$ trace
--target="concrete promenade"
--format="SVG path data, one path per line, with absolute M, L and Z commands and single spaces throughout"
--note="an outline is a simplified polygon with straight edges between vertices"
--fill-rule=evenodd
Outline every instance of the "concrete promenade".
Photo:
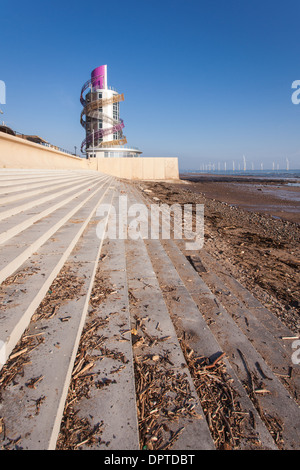
M 141 182 L 138 186 L 98 171 L 35 169 L 1 169 L 0 174 L 0 395 L 0 440 L 2 449 L 78 449 L 127 450 L 150 449 L 193 450 L 218 448 L 214 418 L 210 413 L 200 380 L 203 375 L 218 387 L 223 387 L 219 407 L 225 399 L 231 414 L 224 416 L 223 427 L 227 426 L 229 447 L 243 449 L 299 449 L 300 413 L 291 389 L 299 390 L 299 376 L 295 374 L 288 388 L 279 376 L 289 374 L 290 342 L 281 340 L 294 335 L 244 288 L 229 275 L 227 286 L 219 279 L 217 263 L 204 250 L 186 253 L 184 240 L 118 238 L 109 240 L 100 229 L 99 222 L 105 228 L 116 215 L 117 229 L 127 233 L 133 218 L 122 212 L 120 197 L 126 195 L 130 204 L 151 204 Z M 209 274 L 207 283 L 187 259 L 192 254 L 200 259 Z M 232 295 L 222 303 L 214 296 L 212 285 Z M 273 420 L 281 424 L 276 434 Z M 106 211 L 98 212 L 105 205 Z M 208 393 L 214 393 L 213 385 Z

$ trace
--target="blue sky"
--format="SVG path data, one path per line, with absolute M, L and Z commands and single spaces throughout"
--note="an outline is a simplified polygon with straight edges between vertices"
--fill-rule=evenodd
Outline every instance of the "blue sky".
M 119 108 L 125 124 L 124 132 L 130 145 L 139 147 L 145 156 L 178 156 L 180 169 L 197 169 L 210 162 L 237 166 L 244 156 L 257 167 L 263 162 L 265 168 L 272 166 L 272 161 L 285 167 L 285 157 L 289 158 L 291 168 L 300 168 L 300 105 L 294 105 L 291 100 L 293 80 L 300 80 L 300 0 L 273 1 L 269 0 L 150 0 L 134 0 L 107 2 L 52 1 L 48 2 L 15 0 L 1 4 L 0 33 L 1 43 L 0 77 L 6 84 L 6 105 L 0 105 L 5 123 L 20 132 L 39 135 L 54 144 L 73 151 L 75 146 L 79 149 L 85 133 L 79 122 L 81 107 L 79 99 L 81 88 L 94 68 L 103 64 L 108 64 L 108 83 L 126 96 Z

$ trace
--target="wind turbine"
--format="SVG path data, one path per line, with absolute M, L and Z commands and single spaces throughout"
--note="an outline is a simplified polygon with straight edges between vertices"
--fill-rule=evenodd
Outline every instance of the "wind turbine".
M 243 166 L 245 172 L 246 170 L 246 159 L 244 155 L 243 156 L 244 168 Z
M 289 160 L 287 156 L 286 159 L 286 170 L 289 171 Z

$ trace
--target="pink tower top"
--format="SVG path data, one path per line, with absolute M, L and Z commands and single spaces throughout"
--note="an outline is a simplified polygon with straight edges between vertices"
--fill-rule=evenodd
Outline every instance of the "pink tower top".
M 99 89 L 106 89 L 107 87 L 107 65 L 103 65 L 96 68 L 92 71 L 91 76 L 92 86 Z

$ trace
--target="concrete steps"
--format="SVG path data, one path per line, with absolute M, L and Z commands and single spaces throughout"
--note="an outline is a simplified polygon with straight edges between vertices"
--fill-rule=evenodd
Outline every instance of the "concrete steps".
M 288 339 L 284 342 L 281 338 L 295 336 L 273 314 L 266 309 L 244 288 L 224 271 L 204 250 L 194 253 L 185 250 L 185 242 L 180 240 L 163 240 L 162 244 L 185 287 L 204 318 L 206 323 L 220 346 L 221 350 L 225 352 L 234 373 L 249 395 L 260 416 L 268 428 L 272 429 L 271 423 L 275 422 L 278 429 L 277 443 L 288 449 L 297 449 L 300 441 L 299 430 L 300 419 L 299 406 L 295 400 L 299 391 L 299 377 L 297 369 L 291 363 L 292 350 Z M 203 268 L 197 272 L 188 260 L 191 255 L 199 260 Z M 229 287 L 222 283 L 216 272 L 223 272 L 222 280 L 228 282 Z M 255 396 L 253 388 L 268 391 Z M 289 373 L 293 367 L 293 378 Z M 216 294 L 212 292 L 211 287 Z
M 131 337 L 131 325 L 126 266 L 125 243 L 123 239 L 104 241 L 93 289 L 90 300 L 89 315 L 90 321 L 98 327 L 94 330 L 94 335 L 99 335 L 100 351 L 98 342 L 92 345 L 88 350 L 89 357 L 93 358 L 94 364 L 92 370 L 94 380 L 98 385 L 92 386 L 89 392 L 89 398 L 84 398 L 75 405 L 75 411 L 77 416 L 82 419 L 90 418 L 92 429 L 101 423 L 101 444 L 95 442 L 80 446 L 83 450 L 87 449 L 132 450 L 139 450 L 139 442 L 136 401 L 133 356 Z M 113 207 L 117 218 L 117 226 L 119 226 L 118 191 L 116 191 Z
M 40 170 L 35 172 L 32 170 L 23 170 L 23 172 L 16 173 L 17 169 L 12 173 L 1 169 L 0 180 L 0 194 L 4 194 L 23 191 L 31 187 L 31 189 L 37 188 L 46 185 L 55 183 L 57 181 L 71 179 L 77 177 L 83 177 L 82 172 L 74 171 L 68 171 Z
M 291 449 L 297 448 L 299 440 L 299 424 L 300 415 L 298 406 L 287 389 L 271 369 L 252 343 L 225 308 L 208 288 L 192 267 L 187 265 L 182 270 L 182 265 L 177 264 L 176 268 L 185 285 L 221 348 L 226 354 L 232 368 L 254 403 L 257 410 L 265 423 L 278 421 L 285 448 Z M 253 390 L 268 390 L 260 395 L 253 394 Z M 172 252 L 166 247 L 168 254 L 174 263 Z M 286 368 L 290 363 L 290 358 L 286 357 Z M 269 357 L 272 351 L 272 344 L 270 344 Z M 277 365 L 273 364 L 277 371 Z M 189 271 L 187 276 L 185 271 Z
M 0 221 L 13 216 L 22 212 L 24 212 L 45 204 L 48 203 L 52 204 L 56 199 L 62 196 L 62 200 L 68 195 L 74 191 L 74 188 L 80 188 L 86 186 L 85 182 L 80 181 L 80 184 L 76 185 L 76 181 L 69 182 L 56 187 L 50 191 L 48 190 L 46 195 L 40 196 L 37 200 L 36 195 L 29 197 L 27 201 L 21 204 L 19 202 L 9 203 L 6 201 L 5 205 L 8 207 L 0 212 Z
M 135 367 L 154 356 L 162 358 L 168 353 L 172 372 L 182 370 L 187 374 L 192 394 L 190 398 L 201 420 L 193 420 L 189 415 L 189 426 L 185 426 L 184 416 L 179 420 L 184 430 L 171 449 L 201 449 L 214 448 L 202 409 L 201 400 L 197 397 L 188 366 L 183 356 L 178 339 L 179 330 L 174 328 L 179 318 L 182 329 L 193 339 L 189 341 L 197 355 L 215 358 L 223 350 L 205 322 L 191 294 L 177 272 L 177 264 L 184 260 L 190 269 L 191 266 L 176 245 L 172 245 L 172 253 L 176 252 L 177 259 L 171 260 L 167 254 L 167 248 L 159 241 L 125 240 L 127 283 L 124 276 L 124 272 L 120 273 L 120 262 L 113 255 L 125 255 L 120 247 L 124 242 L 120 240 L 106 242 L 104 252 L 108 258 L 105 270 L 101 268 L 104 278 L 116 281 L 110 284 L 116 290 L 102 306 L 103 311 L 117 313 L 114 307 L 115 303 L 121 300 L 122 310 L 127 314 L 119 326 L 115 323 L 111 333 L 115 339 L 113 343 L 115 353 L 119 341 L 124 342 L 128 349 L 126 357 L 130 357 L 130 366 L 126 367 L 127 384 L 133 381 L 129 338 L 130 334 L 128 326 L 128 307 L 131 321 L 131 331 L 144 338 L 154 338 L 158 344 L 149 348 L 145 341 L 139 346 L 133 346 L 133 359 Z M 76 411 L 82 418 L 92 414 L 94 426 L 105 415 L 102 438 L 110 443 L 107 448 L 118 449 L 118 441 L 117 424 L 107 416 L 107 410 L 115 407 L 120 420 L 120 396 L 122 388 L 114 372 L 113 361 L 108 361 L 109 366 L 103 365 L 102 357 L 97 369 L 108 383 L 108 387 L 92 392 L 92 398 L 77 404 Z M 264 422 L 247 394 L 241 381 L 228 360 L 226 360 L 227 371 L 238 394 L 243 413 L 249 417 L 244 424 L 244 430 L 239 447 L 246 449 L 277 449 L 276 445 Z M 139 195 L 135 199 L 128 187 L 122 191 L 129 195 L 129 204 L 140 203 Z M 127 410 L 132 418 L 134 398 L 128 400 Z M 165 287 L 171 288 L 172 295 L 177 299 L 172 301 Z M 164 374 L 170 372 L 164 363 Z M 112 445 L 110 435 L 116 436 Z M 196 281 L 200 278 L 194 270 Z M 139 422 L 141 411 L 138 404 Z M 168 338 L 160 343 L 159 338 Z M 128 288 L 129 298 L 125 295 Z M 135 447 L 131 441 L 131 449 Z M 121 334 L 126 330 L 126 335 Z M 96 444 L 93 448 L 99 448 Z M 181 298 L 179 303 L 177 297 Z
M 184 382 L 188 392 L 185 398 L 185 406 L 180 421 L 180 428 L 182 432 L 172 447 L 175 450 L 183 449 L 192 450 L 213 450 L 214 446 L 212 439 L 195 387 L 185 360 L 171 319 L 162 295 L 162 291 L 152 266 L 144 241 L 140 239 L 136 240 L 127 239 L 126 244 L 126 255 L 128 286 L 129 291 L 133 297 L 130 307 L 131 322 L 133 327 L 144 340 L 143 344 L 133 349 L 137 364 L 147 362 L 148 358 L 159 357 L 155 363 L 156 367 L 152 380 L 161 383 L 161 375 L 166 376 L 173 374 L 174 395 L 172 395 L 172 400 L 176 407 L 178 398 L 177 387 Z M 171 420 L 168 424 L 175 434 L 178 429 L 178 423 Z M 160 408 L 157 419 L 159 424 L 167 417 Z M 129 205 L 140 202 L 129 193 Z M 188 413 L 189 408 L 194 413 Z M 129 217 L 128 223 L 132 222 Z M 141 420 L 141 411 L 139 410 Z
M 1 247 L 0 256 L 0 282 L 2 282 L 9 276 L 31 255 L 62 226 L 99 191 L 104 187 L 105 182 L 102 179 L 97 182 L 93 181 L 68 197 L 61 197 L 61 200 L 55 204 L 48 203 L 46 208 L 42 207 L 42 212 L 33 209 L 30 213 L 26 211 L 18 216 L 11 217 L 7 221 L 0 223 L 0 227 L 3 231 L 0 236 Z
M 251 342 L 255 348 L 262 356 L 277 377 L 282 380 L 283 384 L 287 387 L 295 401 L 299 404 L 300 400 L 299 392 L 300 390 L 300 373 L 299 368 L 295 367 L 291 364 L 291 357 L 293 353 L 291 338 L 295 338 L 295 334 L 282 324 L 279 319 L 254 298 L 246 289 L 231 276 L 227 273 L 224 274 L 224 270 L 209 254 L 202 250 L 201 255 L 201 261 L 206 270 L 200 273 L 201 277 L 214 293 L 219 302 L 223 305 L 239 327 Z
M 95 240 L 94 235 L 95 225 L 92 223 L 87 226 L 87 230 L 79 248 L 69 256 L 64 268 L 68 267 L 73 278 L 77 278 L 81 281 L 79 294 L 74 295 L 74 285 L 70 285 L 66 291 L 68 295 L 66 300 L 57 304 L 56 314 L 51 318 L 36 317 L 28 330 L 26 335 L 39 335 L 39 339 L 44 338 L 37 348 L 30 352 L 30 363 L 25 367 L 23 376 L 17 378 L 18 385 L 9 387 L 3 397 L 4 408 L 1 414 L 11 423 L 9 428 L 10 437 L 18 434 L 22 436 L 20 445 L 25 449 L 55 449 L 57 438 L 60 428 L 62 415 L 79 343 L 87 312 L 89 298 L 102 245 L 102 240 Z M 30 387 L 30 383 L 37 378 L 41 380 L 36 387 Z M 43 398 L 39 412 L 36 411 L 36 403 Z M 17 403 L 14 409 L 4 406 L 10 403 Z M 113 193 L 109 192 L 106 197 L 106 202 L 110 201 Z M 13 412 L 13 419 L 9 420 L 12 416 L 4 413 L 4 411 Z M 51 302 L 51 294 L 48 301 Z
M 34 207 L 31 203 L 31 201 L 37 205 L 41 204 L 49 199 L 59 196 L 59 190 L 61 190 L 69 188 L 77 182 L 80 181 L 84 181 L 84 178 L 78 176 L 71 179 L 70 177 L 68 181 L 64 178 L 57 180 L 56 184 L 50 183 L 52 184 L 44 184 L 37 189 L 33 190 L 12 192 L 11 195 L 7 196 L 0 197 L 0 202 L 1 206 L 5 206 L 5 210 L 2 210 L 1 215 L 0 213 L 1 220 L 16 213 L 21 212 L 29 208 Z M 37 197 L 45 194 L 45 196 L 37 199 L 36 195 Z M 7 212 L 12 210 L 12 213 Z
M 29 355 L 26 365 L 21 374 L 17 374 L 16 382 L 12 381 L 1 393 L 1 417 L 10 424 L 6 429 L 8 436 L 4 445 L 10 444 L 18 433 L 21 437 L 20 447 L 26 449 L 50 449 L 55 448 L 63 411 L 73 367 L 88 307 L 89 299 L 102 246 L 103 240 L 95 236 L 96 210 L 100 203 L 110 206 L 114 192 L 113 179 L 96 175 L 96 190 L 92 192 L 85 191 L 90 195 L 74 205 L 72 199 L 67 206 L 68 210 L 55 219 L 58 221 L 49 232 L 47 224 L 42 226 L 44 231 L 39 230 L 38 234 L 42 234 L 43 242 L 39 242 L 38 251 L 30 250 L 22 263 L 18 262 L 16 266 L 19 270 L 14 269 L 12 278 L 6 278 L 1 287 L 1 358 L 5 364 L 1 374 L 5 377 L 9 368 L 13 369 L 14 356 L 21 357 L 24 351 Z M 67 299 L 58 301 L 55 306 L 56 314 L 45 319 L 43 312 L 51 303 L 51 286 L 65 270 L 72 275 L 72 279 L 80 279 L 80 294 L 74 294 L 75 287 L 72 283 L 62 291 L 67 294 Z M 37 349 L 26 346 L 20 354 L 17 346 L 11 360 L 9 357 L 15 346 L 22 345 L 27 337 L 36 338 L 40 341 Z M 38 387 L 29 385 L 36 377 L 42 377 Z M 37 412 L 37 404 L 43 400 L 41 410 Z M 90 184 L 95 184 L 95 174 L 92 174 Z M 41 313 L 37 309 L 43 300 L 46 306 L 41 305 Z
M 243 449 L 293 449 L 299 447 L 299 409 L 288 388 L 297 385 L 279 380 L 288 370 L 288 352 L 279 337 L 290 333 L 269 316 L 270 312 L 260 310 L 254 299 L 232 279 L 226 284 L 220 268 L 206 253 L 201 260 L 207 269 L 202 278 L 188 259 L 183 244 L 173 240 L 148 240 L 127 238 L 107 239 L 99 228 L 114 220 L 125 235 L 134 218 L 126 218 L 127 208 L 119 204 L 121 196 L 128 195 L 128 205 L 150 202 L 131 186 L 95 172 L 13 171 L 4 170 L 0 177 L 13 191 L 0 195 L 0 199 L 20 195 L 19 182 L 28 198 L 7 199 L 0 208 L 0 212 L 10 214 L 0 221 L 0 363 L 0 441 L 2 449 L 72 449 L 135 450 L 145 447 L 150 451 L 158 440 L 160 449 L 184 450 L 215 449 L 213 416 L 208 415 L 206 401 L 201 392 L 186 346 L 198 357 L 206 357 L 212 364 L 226 353 L 222 361 L 226 370 L 226 383 L 231 386 L 240 407 L 234 411 L 243 417 L 239 437 L 229 437 L 231 447 Z M 47 189 L 39 184 L 35 177 L 49 182 Z M 223 298 L 229 288 L 231 293 L 231 303 Z M 274 432 L 274 420 L 281 425 L 278 433 Z M 229 414 L 224 421 L 230 433 Z M 257 388 L 267 389 L 268 393 L 260 395 Z M 100 205 L 105 211 L 96 212 Z
M 151 240 L 146 243 L 148 252 L 154 269 L 161 286 L 166 286 L 163 290 L 163 295 L 172 319 L 177 328 L 177 332 L 178 336 L 182 336 L 189 346 L 198 357 L 206 357 L 210 358 L 211 362 L 222 354 L 223 349 L 218 342 L 212 333 L 191 294 L 191 291 L 186 286 L 175 268 L 174 259 L 171 261 L 166 251 L 160 242 Z M 273 440 L 250 399 L 244 389 L 238 377 L 234 371 L 229 361 L 225 358 L 226 370 L 233 387 L 238 392 L 238 399 L 243 411 L 248 418 L 244 420 L 244 431 L 240 440 L 239 446 L 243 449 L 275 449 L 276 447 Z M 176 246 L 173 245 L 169 247 L 173 252 L 174 257 L 179 256 L 176 263 L 180 263 L 181 254 L 176 252 Z M 188 282 L 191 282 L 190 275 Z M 255 426 L 252 425 L 254 420 Z
M 59 198 L 60 199 L 53 204 L 51 200 L 45 202 L 39 206 L 38 202 L 31 201 L 30 206 L 21 212 L 15 215 L 11 214 L 6 221 L 0 221 L 0 229 L 1 233 L 0 238 L 0 244 L 4 243 L 38 222 L 51 214 L 54 214 L 53 219 L 58 212 L 57 211 L 65 206 L 68 208 L 68 204 L 72 202 L 75 205 L 81 195 L 83 199 L 87 192 L 95 189 L 99 183 L 105 181 L 105 178 L 101 177 L 95 178 L 94 174 L 90 180 L 81 182 L 75 185 L 70 189 L 65 190 L 60 194 Z M 22 239 L 26 236 L 22 233 Z M 49 216 L 46 221 L 50 221 Z M 69 193 L 66 198 L 67 191 Z
M 193 274 L 197 284 L 198 276 L 195 272 L 188 272 L 188 276 L 183 276 L 177 266 L 186 265 L 191 267 L 177 245 L 171 240 L 155 240 L 147 239 L 145 243 L 150 261 L 161 289 L 163 298 L 176 329 L 177 335 L 187 341 L 197 357 L 209 357 L 212 362 L 224 351 L 212 333 L 192 296 L 192 291 L 199 292 L 194 283 Z M 227 359 L 226 362 L 226 369 L 234 388 L 238 394 L 243 413 L 249 417 L 245 419 L 243 433 L 239 443 L 239 448 L 250 449 L 260 448 L 267 449 L 273 449 L 277 448 L 271 436 L 245 391 L 243 386 Z M 172 259 L 169 257 L 172 252 Z
M 105 338 L 104 347 L 100 356 L 96 349 L 89 350 L 89 356 L 95 361 L 92 371 L 95 383 L 102 386 L 92 384 L 88 398 L 81 399 L 75 406 L 76 416 L 86 420 L 90 416 L 92 429 L 101 421 L 101 441 L 96 441 L 88 446 L 83 443 L 81 449 L 121 449 L 126 450 L 139 449 L 138 414 L 141 421 L 141 410 L 136 408 L 140 395 L 136 393 L 136 368 L 151 356 L 159 356 L 163 362 L 162 369 L 163 376 L 169 375 L 181 385 L 190 389 L 186 403 L 187 409 L 183 410 L 180 425 L 168 418 L 169 424 L 175 433 L 178 427 L 183 430 L 172 449 L 214 449 L 214 445 L 187 367 L 171 320 L 162 297 L 161 292 L 143 241 L 117 240 L 105 240 L 102 252 L 103 259 L 99 262 L 99 271 L 94 284 L 95 292 L 92 298 L 90 315 L 93 321 L 105 321 L 100 329 L 101 335 Z M 125 213 L 119 212 L 119 198 L 115 198 L 112 212 L 116 215 L 117 230 L 120 222 L 126 234 L 130 220 L 123 223 Z M 95 305 L 94 300 L 108 290 L 106 300 Z M 146 342 L 140 348 L 135 340 L 141 333 Z M 155 337 L 157 345 L 145 346 L 148 337 Z M 159 379 L 157 371 L 157 377 L 152 375 L 152 383 Z M 131 299 L 138 297 L 138 303 Z M 137 326 L 145 321 L 147 325 Z M 157 419 L 162 424 L 163 418 Z M 122 194 L 121 187 L 118 195 Z M 158 322 L 162 327 L 157 328 Z M 168 361 L 164 360 L 168 355 Z M 188 410 L 193 409 L 193 413 Z
M 14 272 L 10 276 L 15 277 L 19 268 L 21 279 L 20 288 L 16 293 L 16 283 L 10 284 L 7 279 L 2 290 L 2 300 L 3 312 L 0 319 L 1 330 L 0 337 L 7 356 L 9 355 L 29 322 L 31 317 L 46 293 L 54 279 L 64 264 L 89 222 L 97 207 L 102 201 L 110 187 L 108 182 L 105 186 L 101 184 L 96 192 L 75 212 L 67 213 L 68 217 L 65 216 L 49 230 L 47 225 L 42 227 L 46 231 L 35 241 L 37 234 L 33 234 L 35 238 L 29 241 L 24 251 L 24 244 L 16 245 L 10 252 L 12 260 L 5 267 L 6 271 L 11 265 L 10 272 Z M 20 245 L 20 255 L 18 249 Z

